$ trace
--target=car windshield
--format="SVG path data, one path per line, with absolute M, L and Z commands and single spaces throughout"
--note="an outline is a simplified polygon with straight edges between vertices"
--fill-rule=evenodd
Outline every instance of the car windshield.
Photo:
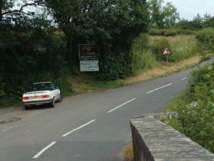
M 33 84 L 31 88 L 31 91 L 35 91 L 46 90 L 52 90 L 53 89 L 52 85 L 53 87 L 52 83 L 35 83 L 37 84 Z

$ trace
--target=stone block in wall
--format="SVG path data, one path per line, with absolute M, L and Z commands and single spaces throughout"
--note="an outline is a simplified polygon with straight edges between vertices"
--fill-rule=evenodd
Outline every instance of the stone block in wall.
M 155 114 L 149 114 L 138 116 L 131 118 L 130 122 L 132 133 L 133 144 L 134 152 L 134 160 L 137 161 L 214 161 L 214 154 L 205 149 L 201 146 L 190 139 L 176 130 L 162 122 L 162 118 L 171 118 L 176 116 L 176 113 L 157 113 Z

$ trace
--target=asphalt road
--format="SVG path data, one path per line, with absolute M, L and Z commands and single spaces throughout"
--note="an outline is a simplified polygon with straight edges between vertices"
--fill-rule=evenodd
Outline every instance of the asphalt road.
M 55 108 L 50 108 L 43 106 L 27 111 L 20 107 L 13 109 L 0 110 L 0 161 L 88 161 L 121 161 L 122 149 L 131 142 L 131 133 L 129 121 L 132 116 L 148 113 L 160 112 L 173 101 L 176 95 L 183 93 L 187 86 L 189 74 L 193 69 L 188 70 L 166 77 L 145 82 L 121 88 L 102 91 L 79 95 L 65 98 L 62 103 L 57 103 Z

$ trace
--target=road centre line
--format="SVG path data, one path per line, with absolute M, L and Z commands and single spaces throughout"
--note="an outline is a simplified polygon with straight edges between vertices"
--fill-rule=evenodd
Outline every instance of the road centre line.
M 57 142 L 55 141 L 53 142 L 44 148 L 38 153 L 32 158 L 35 159 L 36 159 L 40 156 L 51 147 Z
M 110 113 L 125 105 L 135 100 L 137 98 L 134 98 L 116 107 L 109 111 L 107 112 Z
M 149 94 L 153 92 L 161 89 L 169 86 L 173 84 L 171 83 L 168 84 L 155 89 L 148 92 L 146 93 Z
M 77 128 L 74 129 L 67 133 L 61 136 L 64 137 L 65 137 L 70 134 L 88 125 L 94 122 L 95 120 L 96 122 L 95 118 L 94 120 L 92 120 L 87 123 L 82 125 Z
M 186 80 L 188 78 L 184 77 L 186 78 L 182 78 L 182 80 Z
M 14 127 L 10 127 L 5 129 L 4 128 L 1 132 L 0 130 L 0 134 L 4 132 L 6 132 L 12 129 Z

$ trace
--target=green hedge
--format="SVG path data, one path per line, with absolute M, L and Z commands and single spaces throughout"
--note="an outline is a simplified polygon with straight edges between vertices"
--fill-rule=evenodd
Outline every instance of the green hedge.
M 214 28 L 207 28 L 205 29 L 204 29 L 200 31 L 199 30 L 196 34 L 196 37 L 198 41 L 198 46 L 200 47 L 201 51 L 201 55 L 205 58 L 209 56 L 211 52 L 212 54 L 214 51 Z
M 189 84 L 189 91 L 183 96 L 177 99 L 175 104 L 172 105 L 172 110 L 178 112 L 178 117 L 171 120 L 169 120 L 169 124 L 189 137 L 194 141 L 198 143 L 210 151 L 214 153 L 214 115 L 214 64 L 211 64 L 197 70 L 192 73 L 191 78 Z
M 149 32 L 150 35 L 155 36 L 176 36 L 177 33 L 176 30 L 170 29 L 151 29 Z

